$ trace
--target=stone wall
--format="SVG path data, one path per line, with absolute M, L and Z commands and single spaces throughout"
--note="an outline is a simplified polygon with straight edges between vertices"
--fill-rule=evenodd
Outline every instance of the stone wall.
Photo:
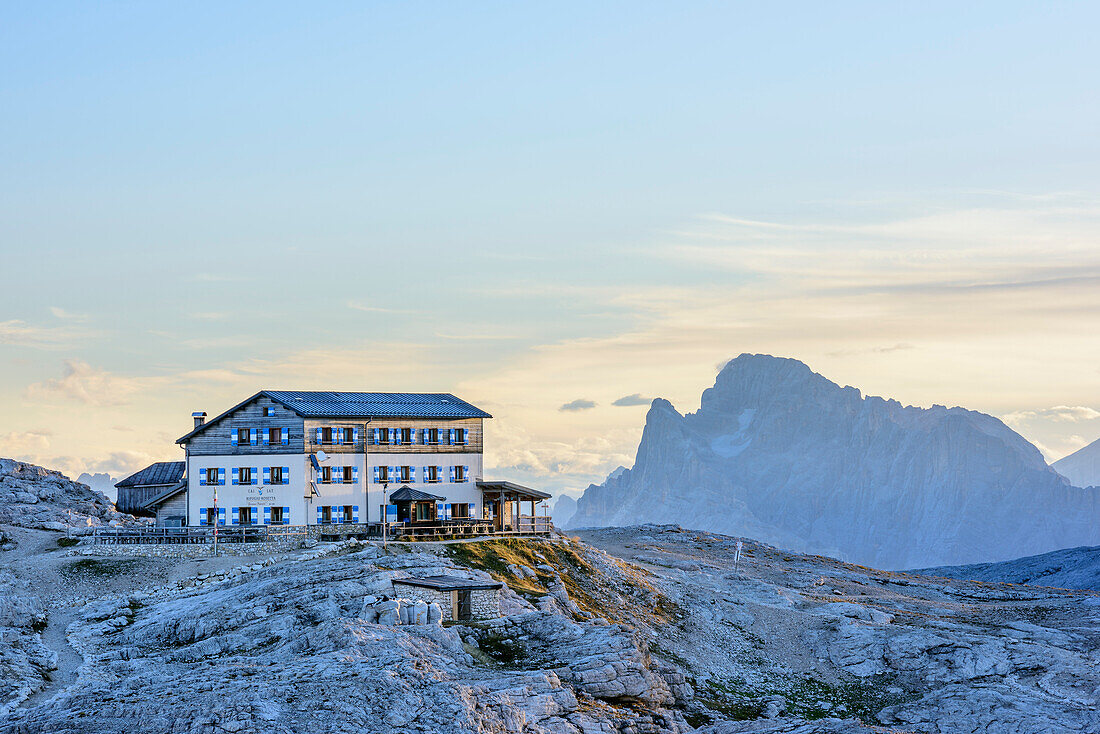
M 150 544 L 100 544 L 82 545 L 70 552 L 74 555 L 86 555 L 124 557 L 191 558 L 214 556 L 214 544 Z M 293 542 L 223 543 L 218 544 L 218 556 L 229 557 L 261 555 L 291 551 L 301 547 L 300 541 Z
M 434 602 L 439 604 L 442 610 L 444 621 L 453 621 L 452 591 L 443 591 L 411 585 L 402 584 L 400 579 L 396 579 L 393 584 L 396 596 L 423 600 L 429 604 Z M 494 619 L 501 616 L 500 607 L 500 589 L 485 590 L 479 589 L 471 591 L 471 615 L 474 620 L 483 619 Z

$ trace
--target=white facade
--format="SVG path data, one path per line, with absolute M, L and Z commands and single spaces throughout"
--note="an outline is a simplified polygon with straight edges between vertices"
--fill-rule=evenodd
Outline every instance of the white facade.
M 309 525 L 330 522 L 376 522 L 381 519 L 384 488 L 389 494 L 404 485 L 445 499 L 440 505 L 460 503 L 473 506 L 468 513 L 470 517 L 481 517 L 481 494 L 475 483 L 482 477 L 483 457 L 482 453 L 338 453 L 328 454 L 317 472 L 308 454 L 269 453 L 189 456 L 187 460 L 188 494 L 187 523 L 194 526 L 207 525 L 214 516 L 207 510 L 217 506 L 219 525 L 227 527 L 270 524 Z M 209 483 L 207 474 L 210 469 L 218 470 L 216 484 Z M 248 485 L 243 483 L 242 468 L 251 474 Z M 344 467 L 351 469 L 351 481 L 345 481 Z M 428 481 L 433 466 L 439 481 Z M 282 483 L 275 484 L 272 477 L 282 475 Z M 376 472 L 376 467 L 386 467 L 386 472 Z

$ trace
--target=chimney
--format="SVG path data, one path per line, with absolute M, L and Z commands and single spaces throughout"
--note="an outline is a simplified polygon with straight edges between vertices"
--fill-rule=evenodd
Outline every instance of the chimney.
M 194 420 L 194 426 L 196 429 L 203 425 L 207 416 L 206 412 L 199 411 L 194 413 L 193 411 L 192 416 Z

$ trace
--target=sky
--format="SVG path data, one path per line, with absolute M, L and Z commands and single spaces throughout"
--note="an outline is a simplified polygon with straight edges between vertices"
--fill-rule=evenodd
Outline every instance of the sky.
M 185 3 L 58 3 L 0 5 L 0 453 L 65 470 L 125 474 L 151 461 L 183 458 L 175 440 L 189 429 L 192 410 L 219 413 L 259 389 L 450 391 L 489 411 L 486 475 L 574 493 L 632 461 L 649 401 L 658 395 L 691 412 L 725 360 L 745 351 L 795 357 L 836 382 L 915 405 L 960 405 L 999 416 L 1054 460 L 1100 437 L 1100 99 L 1096 86 L 1100 7 L 1092 3 Z

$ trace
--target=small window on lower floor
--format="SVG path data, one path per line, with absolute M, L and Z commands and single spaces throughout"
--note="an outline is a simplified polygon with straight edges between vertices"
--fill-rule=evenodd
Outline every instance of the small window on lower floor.
M 273 507 L 271 510 L 271 523 L 278 525 L 286 524 L 286 520 L 284 516 L 282 507 Z
M 345 523 L 353 523 L 353 506 L 341 506 L 342 522 Z
M 332 524 L 332 517 L 333 515 L 331 506 L 322 506 L 321 511 L 321 520 L 322 524 Z
M 451 516 L 454 518 L 466 518 L 470 517 L 469 510 L 469 504 L 465 503 L 460 503 L 458 504 L 453 504 Z
M 239 507 L 239 525 L 249 525 L 253 524 L 253 519 L 251 507 Z
M 321 468 L 320 481 L 323 483 L 331 483 L 332 479 L 332 468 L 327 466 Z
M 208 485 L 213 485 L 218 484 L 219 480 L 219 472 L 217 468 L 209 468 L 205 470 L 206 474 L 206 481 Z

